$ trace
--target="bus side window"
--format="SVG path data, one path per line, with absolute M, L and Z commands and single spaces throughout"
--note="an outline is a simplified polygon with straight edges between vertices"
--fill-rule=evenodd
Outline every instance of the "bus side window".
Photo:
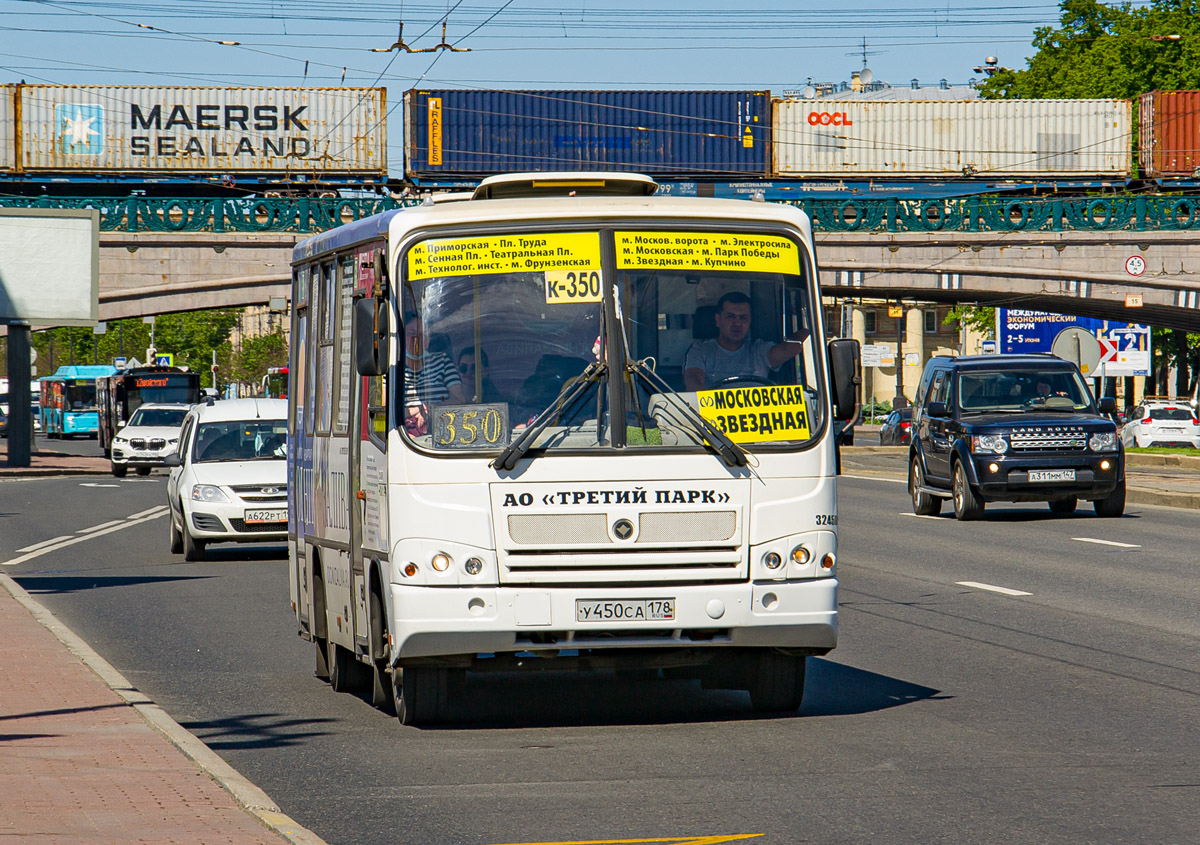
M 387 399 L 386 374 L 366 379 L 368 401 L 369 431 L 372 438 L 378 441 L 381 446 L 386 449 L 387 415 Z

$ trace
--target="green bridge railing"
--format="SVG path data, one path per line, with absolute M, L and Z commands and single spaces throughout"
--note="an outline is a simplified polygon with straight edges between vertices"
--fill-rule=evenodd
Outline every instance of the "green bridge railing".
M 850 199 L 804 199 L 791 203 L 809 212 L 816 230 L 827 232 L 858 232 L 1177 231 L 1200 230 L 1200 197 L 1174 195 L 1068 199 L 971 197 L 950 199 L 880 198 Z M 148 232 L 315 233 L 383 211 L 421 203 L 415 199 L 365 198 L 256 199 L 234 198 L 16 198 L 0 198 L 0 208 L 98 208 L 101 231 Z

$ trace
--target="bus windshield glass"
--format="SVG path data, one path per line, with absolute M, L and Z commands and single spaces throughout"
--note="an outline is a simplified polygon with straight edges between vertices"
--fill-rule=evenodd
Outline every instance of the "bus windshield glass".
M 67 383 L 66 388 L 66 396 L 67 410 L 76 411 L 96 411 L 96 390 L 94 381 L 91 382 L 85 382 Z
M 1031 408 L 1071 412 L 1090 410 L 1092 406 L 1091 395 L 1081 377 L 1074 371 L 1062 369 L 1041 370 L 1008 370 L 963 372 L 960 376 L 958 407 L 965 413 L 988 413 L 1022 411 Z
M 824 414 L 823 382 L 807 276 L 808 259 L 798 242 L 780 235 L 749 232 L 617 228 L 613 230 L 442 238 L 418 242 L 405 255 L 406 280 L 402 303 L 405 368 L 399 423 L 414 445 L 440 453 L 502 449 L 533 425 L 538 429 L 529 446 L 536 450 L 652 447 L 704 450 L 710 425 L 744 448 L 800 448 L 820 433 Z M 613 266 L 601 260 L 605 242 L 612 243 Z

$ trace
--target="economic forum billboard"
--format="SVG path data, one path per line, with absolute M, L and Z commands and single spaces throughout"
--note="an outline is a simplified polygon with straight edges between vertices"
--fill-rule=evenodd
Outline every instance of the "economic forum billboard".
M 1051 353 L 1054 340 L 1062 330 L 1072 327 L 1080 327 L 1094 334 L 1101 347 L 1100 368 L 1092 375 L 1110 377 L 1133 376 L 1147 376 L 1150 372 L 1151 348 L 1150 327 L 1141 325 L 1018 309 L 997 308 L 998 333 L 1001 353 Z

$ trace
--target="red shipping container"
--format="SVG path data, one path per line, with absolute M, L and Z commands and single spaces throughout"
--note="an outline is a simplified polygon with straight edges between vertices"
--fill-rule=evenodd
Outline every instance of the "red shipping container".
M 1143 177 L 1189 177 L 1195 175 L 1200 167 L 1200 91 L 1194 90 L 1177 91 L 1153 91 L 1140 96 L 1140 109 L 1139 160 Z

